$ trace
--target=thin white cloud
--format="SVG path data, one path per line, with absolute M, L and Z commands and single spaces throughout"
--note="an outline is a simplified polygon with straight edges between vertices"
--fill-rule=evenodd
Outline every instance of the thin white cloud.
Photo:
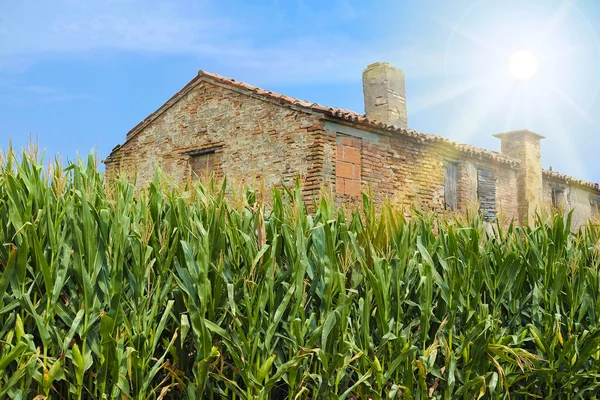
M 19 70 L 17 63 L 23 67 L 49 57 L 87 57 L 114 52 L 131 52 L 166 55 L 184 55 L 212 60 L 226 71 L 244 69 L 248 71 L 247 79 L 257 79 L 261 82 L 345 81 L 356 78 L 367 64 L 376 61 L 388 61 L 403 67 L 411 77 L 440 71 L 432 71 L 430 66 L 440 64 L 442 55 L 428 51 L 426 47 L 416 46 L 390 52 L 388 43 L 360 43 L 348 37 L 319 33 L 316 28 L 325 21 L 332 18 L 354 19 L 359 17 L 352 4 L 346 0 L 332 2 L 329 9 L 310 10 L 302 2 L 298 3 L 299 14 L 306 22 L 306 33 L 286 35 L 284 19 L 277 21 L 256 21 L 251 18 L 224 17 L 206 1 L 199 6 L 187 2 L 162 4 L 151 1 L 132 0 L 94 1 L 59 0 L 51 3 L 42 2 L 34 6 L 27 2 L 15 3 L 0 19 L 0 73 Z M 279 36 L 268 33 L 269 40 L 261 39 L 261 24 L 270 24 L 283 30 Z
M 221 30 L 228 29 L 227 24 L 217 18 L 203 18 L 182 16 L 181 12 L 171 7 L 159 6 L 145 6 L 150 3 L 138 1 L 122 1 L 89 3 L 74 5 L 72 1 L 59 1 L 55 3 L 38 3 L 36 9 L 31 5 L 19 3 L 12 7 L 0 20 L 0 26 L 4 26 L 0 33 L 0 55 L 38 55 L 46 53 L 59 52 L 64 53 L 105 49 L 171 52 L 205 50 L 200 43 L 212 36 L 219 35 Z
M 0 104 L 19 106 L 26 106 L 35 103 L 55 103 L 60 102 L 83 101 L 97 100 L 94 96 L 84 93 L 76 93 L 67 91 L 61 88 L 48 86 L 23 84 L 14 79 L 0 82 Z

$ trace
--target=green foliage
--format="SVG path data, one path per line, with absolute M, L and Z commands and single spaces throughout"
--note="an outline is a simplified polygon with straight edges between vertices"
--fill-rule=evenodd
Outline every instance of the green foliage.
M 570 216 L 539 217 L 535 227 L 487 226 L 477 217 L 466 221 L 416 214 L 409 219 L 387 204 L 378 212 L 366 196 L 362 210 L 348 213 L 324 199 L 307 209 L 299 190 L 272 190 L 268 206 L 250 189 L 236 200 L 213 182 L 180 190 L 168 189 L 160 177 L 141 193 L 123 178 L 106 186 L 92 159 L 63 168 L 57 163 L 45 170 L 33 155 L 17 158 L 9 151 L 0 170 L 0 398 L 18 399 L 164 399 L 168 398 L 303 399 L 421 399 L 595 398 L 600 390 L 600 228 L 590 225 L 578 233 L 570 233 Z

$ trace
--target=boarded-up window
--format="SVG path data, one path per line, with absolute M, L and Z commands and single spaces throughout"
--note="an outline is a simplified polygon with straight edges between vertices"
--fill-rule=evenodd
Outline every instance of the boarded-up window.
M 480 207 L 480 212 L 486 221 L 493 221 L 496 217 L 496 175 L 494 171 L 486 169 L 478 169 L 478 177 L 477 194 Z
M 562 187 L 557 186 L 553 186 L 551 190 L 552 190 L 551 194 L 552 198 L 552 206 L 557 209 L 561 207 L 563 205 L 564 201 L 564 195 L 565 189 Z
M 212 174 L 217 177 L 222 176 L 221 163 L 221 154 L 222 146 L 218 146 L 214 147 L 183 153 L 189 157 L 188 161 L 189 163 L 191 172 L 193 177 L 204 176 L 208 176 Z
M 600 216 L 600 196 L 590 196 L 590 203 L 592 211 L 592 215 L 595 216 Z
M 444 206 L 446 210 L 456 211 L 458 204 L 457 194 L 458 178 L 458 166 L 455 164 L 450 162 L 446 162 L 445 165 L 444 193 Z
M 343 196 L 360 197 L 361 193 L 361 162 L 362 140 L 359 138 L 338 134 L 336 142 L 337 151 L 336 158 L 336 193 Z

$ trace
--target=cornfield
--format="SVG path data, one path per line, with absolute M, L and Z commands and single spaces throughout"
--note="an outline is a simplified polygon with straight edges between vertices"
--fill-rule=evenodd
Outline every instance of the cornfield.
M 479 217 L 445 217 L 416 213 L 409 218 L 390 205 L 375 206 L 366 195 L 359 211 L 337 209 L 327 195 L 307 208 L 298 188 L 272 189 L 265 201 L 261 193 L 248 189 L 232 196 L 213 181 L 180 189 L 166 185 L 160 174 L 147 189 L 139 192 L 123 177 L 106 185 L 92 158 L 62 167 L 58 161 L 45 168 L 36 154 L 7 152 L 0 164 L 0 399 L 25 399 L 219 399 L 526 399 L 595 399 L 600 391 L 600 229 L 590 224 L 578 233 L 570 233 L 570 215 L 541 216 L 533 227 L 486 225 Z

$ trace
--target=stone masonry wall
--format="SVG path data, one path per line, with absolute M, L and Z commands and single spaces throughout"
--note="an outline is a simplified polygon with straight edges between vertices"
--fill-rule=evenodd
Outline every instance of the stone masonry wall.
M 540 202 L 542 198 L 542 170 L 540 148 L 540 140 L 534 136 L 530 135 L 526 135 L 516 140 L 502 140 L 502 153 L 517 160 L 521 161 L 521 167 L 517 174 L 518 189 L 516 195 L 518 202 L 518 208 L 519 220 L 521 224 L 533 223 L 532 216 L 539 210 L 542 205 Z
M 286 107 L 242 93 L 230 88 L 208 82 L 202 82 L 123 145 L 107 164 L 107 176 L 121 169 L 135 175 L 138 186 L 143 186 L 153 178 L 154 171 L 158 166 L 170 176 L 176 179 L 185 180 L 191 177 L 190 158 L 182 153 L 220 146 L 220 167 L 230 183 L 255 184 L 263 179 L 267 186 L 283 183 L 292 184 L 297 174 L 304 178 L 306 197 L 317 195 L 322 185 L 323 151 L 324 132 L 320 122 L 320 116 Z
M 517 222 L 519 217 L 518 212 L 518 201 L 516 193 L 518 185 L 517 174 L 516 170 L 505 167 L 495 167 L 497 181 L 496 194 L 498 217 L 508 221 L 513 220 Z

